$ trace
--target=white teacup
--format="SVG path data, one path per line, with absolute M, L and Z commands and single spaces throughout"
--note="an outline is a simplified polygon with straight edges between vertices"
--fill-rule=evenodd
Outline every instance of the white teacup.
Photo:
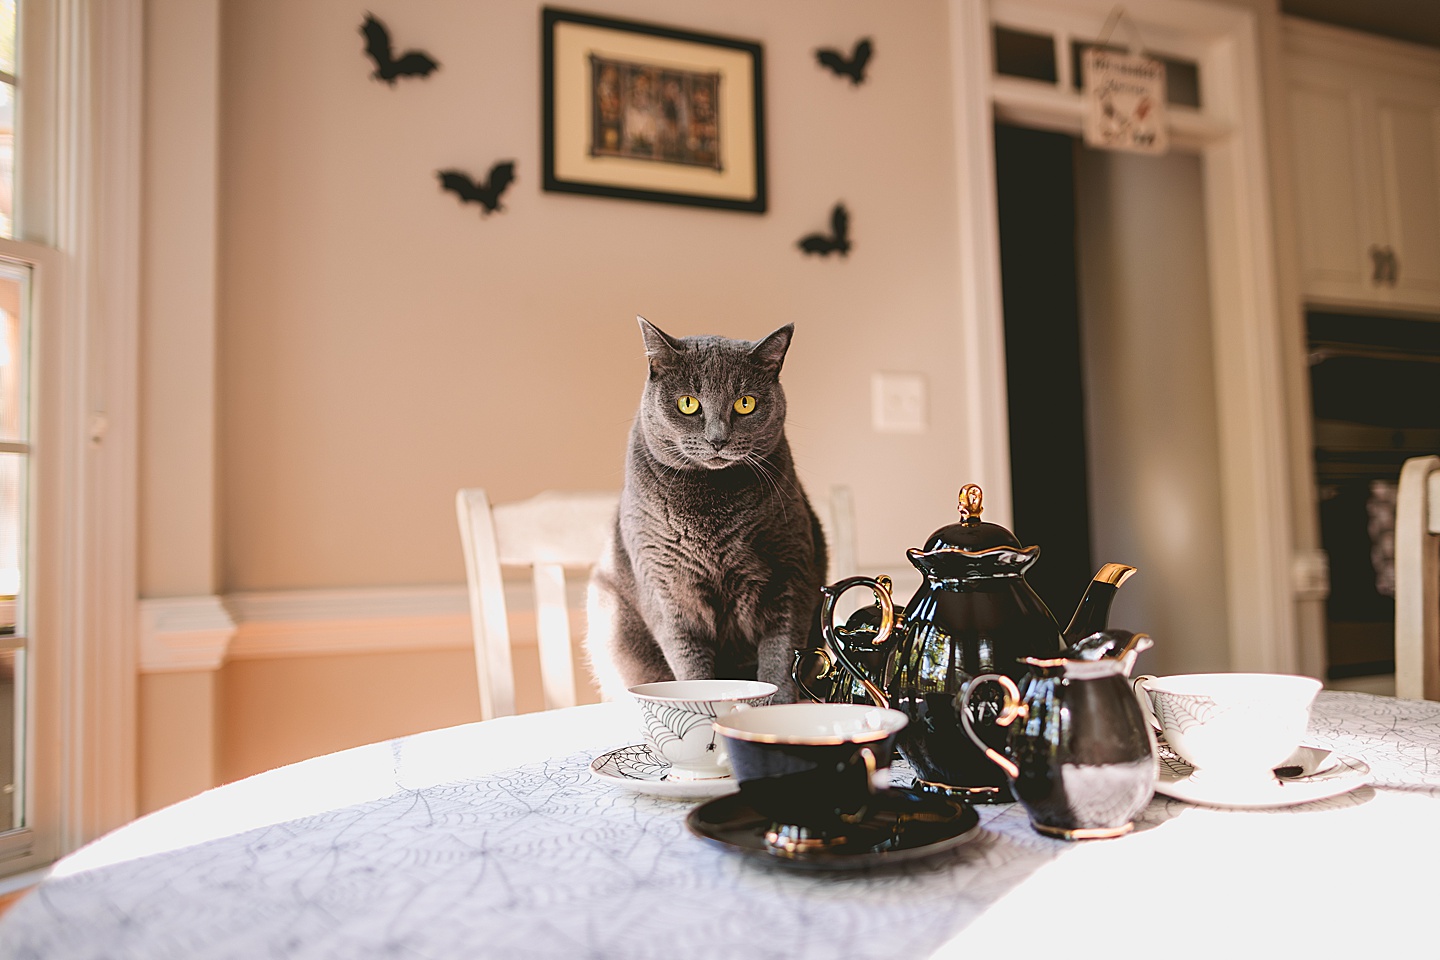
M 1274 778 L 1273 769 L 1286 761 L 1297 749 L 1308 728 L 1311 706 L 1322 684 L 1314 678 L 1286 674 L 1222 673 L 1176 675 L 1164 677 L 1143 676 L 1135 679 L 1135 688 L 1154 725 L 1174 752 L 1194 767 L 1198 778 L 1252 781 Z
M 727 716 L 739 706 L 761 706 L 769 703 L 778 688 L 769 682 L 731 679 L 654 682 L 631 687 L 629 691 L 641 708 L 646 741 L 652 750 L 670 764 L 669 777 L 691 780 L 729 777 L 730 771 L 722 740 L 714 729 L 714 721 Z

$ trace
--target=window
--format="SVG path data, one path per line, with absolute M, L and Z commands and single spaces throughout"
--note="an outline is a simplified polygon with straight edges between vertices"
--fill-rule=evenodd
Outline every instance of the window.
M 27 607 L 27 498 L 30 457 L 28 415 L 28 318 L 30 266 L 0 257 L 0 831 L 26 827 L 24 779 L 25 654 L 28 632 L 25 614 Z
M 16 50 L 17 44 L 17 0 L 0 0 L 0 237 L 13 238 L 14 209 L 15 127 L 17 92 Z
M 992 31 L 994 70 L 996 74 L 1040 81 L 1054 85 L 1060 80 L 1055 37 L 1047 33 L 1034 32 L 995 24 Z M 1166 99 L 1170 105 L 1201 109 L 1199 67 L 1195 60 L 1154 54 L 1147 51 L 1146 56 L 1155 56 L 1164 66 L 1166 77 Z M 1086 49 L 1097 44 L 1091 41 L 1071 38 L 1069 72 L 1073 89 L 1078 92 L 1083 88 L 1082 56 Z M 1105 49 L 1120 53 L 1130 52 L 1128 47 L 1106 44 Z
M 135 815 L 136 428 L 144 0 L 0 0 L 0 93 L 7 104 L 0 144 L 0 343 L 0 576 L 0 873 L 1 889 Z

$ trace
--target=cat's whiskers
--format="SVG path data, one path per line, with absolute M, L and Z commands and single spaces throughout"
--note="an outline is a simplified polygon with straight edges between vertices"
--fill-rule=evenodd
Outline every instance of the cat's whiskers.
M 746 453 L 743 460 L 750 466 L 757 476 L 766 481 L 775 491 L 780 503 L 782 518 L 788 518 L 788 512 L 785 498 L 774 468 L 758 455 Z
M 761 457 L 775 474 L 779 480 L 786 483 L 789 487 L 792 493 L 798 496 L 803 495 L 798 476 L 790 477 L 771 464 L 767 458 Z

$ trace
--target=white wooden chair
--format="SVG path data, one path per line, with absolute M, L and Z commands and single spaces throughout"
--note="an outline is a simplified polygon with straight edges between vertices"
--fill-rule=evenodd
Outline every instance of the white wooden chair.
M 546 492 L 524 501 L 492 505 L 484 489 L 470 488 L 458 490 L 456 504 L 464 551 L 482 719 L 515 714 L 515 682 L 502 567 L 531 567 L 533 576 L 536 627 L 545 710 L 576 704 L 575 680 L 565 568 L 582 568 L 585 579 L 599 558 L 615 516 L 619 493 L 576 493 Z
M 464 554 L 482 719 L 515 714 L 515 677 L 502 567 L 532 567 L 544 709 L 552 709 L 576 704 L 566 567 L 586 578 L 601 554 L 613 523 L 619 494 L 606 492 L 582 493 L 545 492 L 525 501 L 492 505 L 484 489 L 468 488 L 457 491 L 456 506 Z M 829 583 L 856 572 L 853 498 L 848 487 L 835 486 L 829 498 L 813 503 L 829 543 Z
M 855 575 L 859 572 L 856 551 L 855 528 L 855 512 L 853 494 L 848 486 L 835 485 L 830 488 L 830 497 L 826 498 L 816 497 L 812 502 L 812 508 L 820 520 L 826 539 L 828 553 L 827 584 Z
M 1425 456 L 1408 459 L 1402 467 L 1396 497 L 1395 554 L 1395 597 L 1396 603 L 1395 648 L 1397 697 L 1440 701 L 1440 456 Z

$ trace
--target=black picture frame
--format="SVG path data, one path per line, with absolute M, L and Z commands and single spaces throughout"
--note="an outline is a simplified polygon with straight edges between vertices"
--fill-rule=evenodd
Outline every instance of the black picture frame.
M 543 190 L 762 213 L 767 209 L 763 48 L 758 42 L 547 7 L 542 9 L 542 120 Z

